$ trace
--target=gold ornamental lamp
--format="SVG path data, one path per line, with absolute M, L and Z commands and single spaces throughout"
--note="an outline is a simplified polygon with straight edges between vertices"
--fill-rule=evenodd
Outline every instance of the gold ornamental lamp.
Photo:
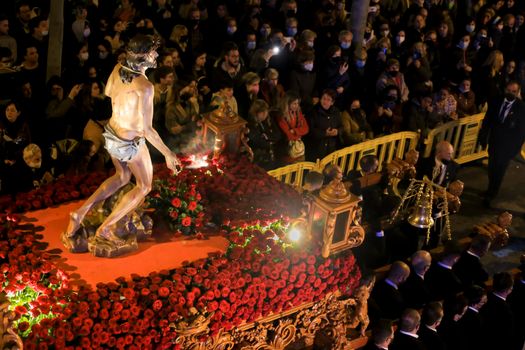
M 244 136 L 246 131 L 247 121 L 237 115 L 227 103 L 219 98 L 215 100 L 218 104 L 216 109 L 204 116 L 203 121 L 202 143 L 206 145 L 211 141 L 213 144 L 213 158 L 216 159 L 223 153 L 228 153 L 235 154 L 240 153 L 241 146 L 247 148 L 248 153 L 251 154 L 251 150 L 248 146 Z
M 322 256 L 325 258 L 336 252 L 358 246 L 364 241 L 364 230 L 360 224 L 360 209 L 358 205 L 360 199 L 350 194 L 342 182 L 340 178 L 336 178 L 326 186 L 321 189 L 319 195 L 315 197 L 312 203 L 308 217 L 308 226 L 309 236 L 315 239 L 322 239 L 323 244 L 322 251 Z

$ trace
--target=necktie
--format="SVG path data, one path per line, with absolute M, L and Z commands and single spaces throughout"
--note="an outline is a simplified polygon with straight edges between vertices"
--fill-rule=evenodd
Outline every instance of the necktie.
M 506 101 L 504 102 L 499 114 L 499 119 L 500 123 L 503 123 L 505 119 L 509 108 L 511 103 L 508 101 Z

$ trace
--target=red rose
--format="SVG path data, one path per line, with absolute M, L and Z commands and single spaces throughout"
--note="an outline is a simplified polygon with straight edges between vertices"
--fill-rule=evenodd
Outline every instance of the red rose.
M 197 205 L 198 204 L 194 201 L 191 201 L 188 206 L 188 210 L 193 211 L 196 209 Z
M 186 217 L 182 219 L 182 222 L 181 222 L 183 226 L 187 227 L 191 225 L 191 219 L 190 217 Z
M 179 198 L 176 198 L 172 199 L 171 203 L 173 207 L 178 208 L 181 206 L 181 200 Z
M 169 215 L 173 220 L 176 220 L 178 217 L 178 212 L 176 211 L 171 211 Z
M 165 287 L 160 287 L 158 291 L 159 296 L 162 297 L 167 297 L 170 293 L 170 292 L 169 288 Z
M 162 301 L 158 299 L 153 303 L 153 310 L 158 311 L 162 308 Z

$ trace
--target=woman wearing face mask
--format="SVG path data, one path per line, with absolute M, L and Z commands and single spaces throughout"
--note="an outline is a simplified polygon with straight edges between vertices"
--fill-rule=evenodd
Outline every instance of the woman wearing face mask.
M 79 45 L 73 53 L 72 59 L 66 61 L 65 63 L 66 67 L 62 76 L 64 82 L 70 84 L 78 84 L 87 81 L 88 77 L 88 68 L 92 66 L 92 61 L 90 57 L 88 43 L 84 43 Z M 71 85 L 70 86 L 66 86 L 66 90 L 72 87 Z
M 277 165 L 276 146 L 282 137 L 281 131 L 271 118 L 269 116 L 269 107 L 267 103 L 260 99 L 256 99 L 250 108 L 248 116 L 249 134 L 248 133 L 249 144 L 254 154 L 254 162 L 258 165 L 266 169 L 272 169 Z
M 427 90 L 432 88 L 432 72 L 427 56 L 427 49 L 425 43 L 419 42 L 414 44 L 409 52 L 409 55 L 407 59 L 405 75 L 407 85 L 410 91 L 421 91 L 427 89 Z
M 284 89 L 282 85 L 279 81 L 279 73 L 276 69 L 272 68 L 268 68 L 264 73 L 264 77 L 262 80 L 260 85 L 261 97 L 263 99 L 268 103 L 271 109 L 277 107 L 280 102 L 285 95 Z
M 287 92 L 283 99 L 280 102 L 275 118 L 277 121 L 280 128 L 284 135 L 283 143 L 280 148 L 285 151 L 281 158 L 288 164 L 300 161 L 304 161 L 305 155 L 300 152 L 295 152 L 293 149 L 293 142 L 302 141 L 302 139 L 309 131 L 309 126 L 301 110 L 299 97 L 293 92 Z
M 181 61 L 186 66 L 191 60 L 191 56 L 189 42 L 189 32 L 187 27 L 180 24 L 176 24 L 173 28 L 169 39 L 166 44 L 167 47 L 176 49 L 179 53 Z
M 465 78 L 472 75 L 474 51 L 470 47 L 471 38 L 469 34 L 465 32 L 464 34 L 460 36 L 456 42 L 456 46 L 451 50 L 446 51 L 447 54 L 442 57 L 448 57 L 448 61 L 446 73 L 447 73 L 449 81 L 454 84 L 458 84 Z
M 289 74 L 289 85 L 290 89 L 298 93 L 301 99 L 301 106 L 304 112 L 306 113 L 311 110 L 313 105 L 318 102 L 317 93 L 317 86 L 316 81 L 317 75 L 314 69 L 314 63 L 315 55 L 313 50 L 303 50 L 298 55 L 297 64 Z
M 357 99 L 351 99 L 351 101 L 347 108 L 341 113 L 342 125 L 343 129 L 342 134 L 343 147 L 349 146 L 372 139 L 374 137 L 371 126 L 368 121 L 365 112 L 361 107 L 360 101 Z
M 348 90 L 350 86 L 350 79 L 348 70 L 349 66 L 347 57 L 342 57 L 341 55 L 342 49 L 337 45 L 333 45 L 328 48 L 326 56 L 321 65 L 320 69 L 320 73 L 318 81 L 319 86 L 323 89 L 331 89 L 337 91 L 336 106 L 341 109 L 344 108 L 344 102 L 345 98 L 348 94 Z
M 395 35 L 391 41 L 391 56 L 399 60 L 404 58 L 405 56 L 406 58 L 407 49 L 408 51 L 406 40 L 406 34 L 404 30 L 399 30 Z
M 342 129 L 342 125 L 341 114 L 338 108 L 334 106 L 336 96 L 336 92 L 327 88 L 322 94 L 320 101 L 314 108 L 310 116 L 309 121 L 311 136 L 311 142 L 310 147 L 307 147 L 307 158 L 312 160 L 321 159 L 339 148 Z
M 460 118 L 478 113 L 478 109 L 476 105 L 475 98 L 475 93 L 471 89 L 471 81 L 469 78 L 465 78 L 453 93 L 454 96 L 457 102 L 457 110 L 458 118 Z
M 400 93 L 398 88 L 394 85 L 388 85 L 383 91 L 381 96 L 376 100 L 370 116 L 370 120 L 375 136 L 389 134 L 401 131 L 401 127 L 403 122 L 402 110 L 400 100 Z
M 16 101 L 9 101 L 5 106 L 4 111 L 0 119 L 0 143 L 3 150 L 9 149 L 12 155 L 21 155 L 21 152 L 25 146 L 31 142 L 31 135 L 28 123 L 26 122 L 25 118 L 22 114 L 21 107 Z
M 95 56 L 93 62 L 94 66 L 98 68 L 97 69 L 99 74 L 98 78 L 102 81 L 106 81 L 110 74 L 113 68 L 115 63 L 110 42 L 103 39 L 97 43 L 96 48 Z
M 10 101 L 6 104 L 0 119 L 0 181 L 1 179 L 0 193 L 11 193 L 17 184 L 17 172 L 22 162 L 22 152 L 24 148 L 31 140 L 31 136 L 29 127 L 22 114 L 20 107 L 16 101 Z
M 504 81 L 502 72 L 504 65 L 504 60 L 503 53 L 498 50 L 492 50 L 478 72 L 473 77 L 474 81 L 473 84 L 473 88 L 476 95 L 476 103 L 480 109 L 487 103 L 493 100 L 502 94 L 504 89 Z

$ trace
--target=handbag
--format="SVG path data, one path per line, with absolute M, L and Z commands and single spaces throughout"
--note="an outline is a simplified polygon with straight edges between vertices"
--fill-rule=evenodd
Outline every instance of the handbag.
M 304 156 L 305 152 L 305 147 L 304 142 L 300 139 L 298 140 L 291 140 L 289 141 L 288 154 L 291 158 L 296 158 Z

